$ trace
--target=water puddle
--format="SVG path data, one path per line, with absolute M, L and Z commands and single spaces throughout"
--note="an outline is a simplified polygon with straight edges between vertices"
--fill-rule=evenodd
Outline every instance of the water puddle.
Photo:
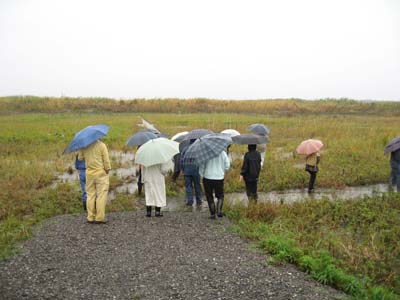
M 319 199 L 340 200 L 353 199 L 365 196 L 371 196 L 383 193 L 388 191 L 388 184 L 377 184 L 375 185 L 352 187 L 347 187 L 343 189 L 318 189 L 312 194 L 307 193 L 307 190 L 295 189 L 276 192 L 274 191 L 266 193 L 258 193 L 258 202 L 261 203 L 265 202 L 286 203 L 291 203 L 308 199 Z M 227 201 L 233 205 L 237 204 L 248 205 L 248 200 L 245 193 L 231 193 L 226 195 Z

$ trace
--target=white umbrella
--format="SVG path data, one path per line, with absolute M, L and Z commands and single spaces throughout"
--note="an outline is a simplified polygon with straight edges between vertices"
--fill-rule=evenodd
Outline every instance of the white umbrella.
M 226 129 L 220 132 L 223 134 L 226 134 L 230 136 L 230 137 L 234 137 L 235 136 L 240 135 L 240 132 L 236 131 L 238 130 L 230 129 Z
M 167 162 L 172 159 L 175 154 L 179 153 L 179 143 L 170 140 L 165 138 L 157 138 L 149 141 L 144 144 L 140 147 L 136 153 L 135 160 L 135 164 L 140 164 L 146 167 L 158 164 L 162 164 Z

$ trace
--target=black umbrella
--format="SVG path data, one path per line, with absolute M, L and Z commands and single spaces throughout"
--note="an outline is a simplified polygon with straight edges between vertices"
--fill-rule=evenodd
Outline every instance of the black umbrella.
M 266 136 L 251 134 L 242 134 L 240 135 L 239 135 L 232 137 L 232 140 L 234 144 L 248 144 L 246 145 L 253 144 L 264 144 L 269 142 L 269 140 Z
M 384 150 L 384 153 L 385 155 L 391 152 L 393 152 L 399 149 L 400 149 L 400 136 L 399 136 L 390 141 L 386 146 Z
M 206 129 L 194 129 L 187 134 L 184 139 L 185 140 L 197 139 L 204 136 L 208 134 L 214 133 L 213 131 Z

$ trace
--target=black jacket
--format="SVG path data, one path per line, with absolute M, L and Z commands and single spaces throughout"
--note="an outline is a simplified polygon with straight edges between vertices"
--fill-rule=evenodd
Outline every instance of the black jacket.
M 243 165 L 242 166 L 241 173 L 240 173 L 243 177 L 245 181 L 253 182 L 258 180 L 259 175 L 261 168 L 261 156 L 259 152 L 255 150 L 254 150 L 247 152 L 244 157 Z

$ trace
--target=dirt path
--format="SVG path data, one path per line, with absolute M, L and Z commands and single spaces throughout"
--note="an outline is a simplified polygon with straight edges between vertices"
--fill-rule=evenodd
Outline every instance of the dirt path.
M 283 299 L 346 299 L 342 293 L 317 283 L 290 265 L 277 267 L 266 264 L 266 255 L 251 249 L 250 244 L 229 231 L 229 221 L 225 218 L 215 221 L 209 220 L 207 212 L 165 212 L 163 218 L 146 218 L 143 211 L 136 212 L 114 213 L 108 214 L 109 223 L 104 225 L 86 224 L 84 215 L 68 215 L 52 218 L 37 228 L 33 238 L 22 245 L 22 253 L 6 261 L 0 262 L 0 299 L 13 299 Z

